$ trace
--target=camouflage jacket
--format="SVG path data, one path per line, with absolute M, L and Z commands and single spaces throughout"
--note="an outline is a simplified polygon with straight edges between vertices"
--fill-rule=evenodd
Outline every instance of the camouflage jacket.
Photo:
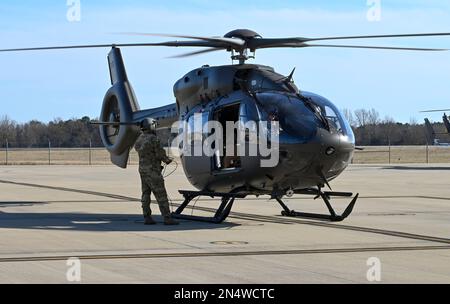
M 139 171 L 161 171 L 161 161 L 168 163 L 172 160 L 167 156 L 165 151 L 162 147 L 160 142 L 158 138 L 155 134 L 142 133 L 137 140 L 135 144 L 135 149 L 138 153 L 139 157 Z

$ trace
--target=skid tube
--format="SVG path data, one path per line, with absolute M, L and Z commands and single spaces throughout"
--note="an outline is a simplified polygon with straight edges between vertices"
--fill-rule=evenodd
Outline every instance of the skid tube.
M 187 220 L 206 222 L 218 224 L 222 223 L 229 215 L 236 198 L 244 198 L 250 195 L 262 195 L 250 192 L 233 192 L 225 193 L 217 192 L 199 191 L 179 190 L 179 193 L 183 195 L 184 199 L 183 203 L 172 214 L 173 217 L 178 219 Z M 353 196 L 353 193 L 345 192 L 321 191 L 321 187 L 317 189 L 311 188 L 310 189 L 298 190 L 293 191 L 293 194 L 306 195 L 311 195 L 316 197 L 313 199 L 322 198 L 328 209 L 330 214 L 324 214 L 297 212 L 290 209 L 282 200 L 283 194 L 273 194 L 272 197 L 274 199 L 280 204 L 283 209 L 280 215 L 291 217 L 298 217 L 331 221 L 336 222 L 342 221 L 350 215 L 358 198 L 359 194 L 356 194 L 345 210 L 341 215 L 337 215 L 330 202 L 331 197 L 349 197 Z M 192 200 L 201 196 L 207 196 L 212 198 L 219 197 L 221 198 L 221 203 L 212 217 L 188 215 L 182 213 Z M 269 195 L 269 193 L 264 194 Z
M 197 191 L 193 191 L 179 190 L 179 193 L 183 195 L 184 199 L 183 203 L 178 207 L 176 211 L 172 213 L 172 217 L 179 219 L 188 220 L 207 222 L 218 224 L 222 223 L 228 216 L 230 212 L 234 202 L 235 198 L 245 198 L 248 194 L 238 193 L 223 193 L 217 192 Z M 192 200 L 201 196 L 207 196 L 212 198 L 217 197 L 221 197 L 221 203 L 215 213 L 213 217 L 198 216 L 182 214 L 182 213 Z
M 308 195 L 314 195 L 316 199 L 320 197 L 324 202 L 330 214 L 323 214 L 311 213 L 297 212 L 291 209 L 282 201 L 280 196 L 274 197 L 283 209 L 280 215 L 291 217 L 311 218 L 312 219 L 326 220 L 336 222 L 342 221 L 350 215 L 359 196 L 357 193 L 345 210 L 341 215 L 337 215 L 330 202 L 331 197 L 350 197 L 354 194 L 349 192 L 344 192 L 322 191 L 320 187 L 317 189 L 310 189 L 298 190 L 294 191 L 295 194 Z

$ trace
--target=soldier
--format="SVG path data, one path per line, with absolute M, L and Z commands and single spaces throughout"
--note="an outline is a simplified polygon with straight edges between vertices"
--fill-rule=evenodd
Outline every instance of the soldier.
M 158 203 L 161 213 L 164 218 L 164 225 L 175 225 L 180 224 L 172 218 L 171 214 L 163 177 L 161 173 L 162 168 L 161 161 L 169 165 L 172 161 L 166 154 L 156 134 L 156 122 L 151 119 L 146 119 L 142 122 L 141 127 L 142 133 L 137 140 L 135 145 L 135 149 L 138 153 L 139 157 L 139 170 L 142 186 L 142 197 L 141 199 L 145 225 L 152 225 L 157 223 L 151 217 L 152 212 L 150 207 L 151 199 L 151 193 L 153 193 Z

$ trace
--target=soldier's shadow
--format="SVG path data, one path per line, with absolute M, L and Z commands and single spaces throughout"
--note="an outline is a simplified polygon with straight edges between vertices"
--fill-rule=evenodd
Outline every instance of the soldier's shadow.
M 136 224 L 143 226 L 142 230 L 157 231 L 167 231 L 188 230 L 211 229 L 219 229 L 232 228 L 238 226 L 242 224 L 234 223 L 230 219 L 219 224 L 215 223 L 195 221 L 186 220 L 182 220 L 176 219 L 181 224 L 172 226 L 170 225 L 164 225 L 162 216 L 153 216 L 153 219 L 158 223 L 155 225 L 144 225 L 144 221 L 139 215 L 139 219 L 135 221 L 135 225 Z
M 138 214 L 121 214 L 68 212 L 52 213 L 32 213 L 10 212 L 5 208 L 0 208 L 0 228 L 17 229 L 51 230 L 72 231 L 103 231 L 132 232 L 155 231 L 177 231 L 232 228 L 239 225 L 230 221 L 219 224 L 180 220 L 180 225 L 172 226 L 167 226 L 163 224 L 163 218 L 156 214 L 154 218 L 157 223 L 156 225 L 144 225 L 142 215 Z M 27 205 L 33 202 L 26 202 Z M 0 202 L 0 205 L 5 202 Z

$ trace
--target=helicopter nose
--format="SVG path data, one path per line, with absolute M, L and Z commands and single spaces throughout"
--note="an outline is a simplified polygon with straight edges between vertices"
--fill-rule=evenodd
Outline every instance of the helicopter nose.
M 332 134 L 326 130 L 319 130 L 322 145 L 321 146 L 321 154 L 323 155 L 324 167 L 323 165 L 324 173 L 328 178 L 332 178 L 340 173 L 347 167 L 350 162 L 353 155 L 354 149 L 354 143 L 350 140 L 344 135 L 337 133 Z

